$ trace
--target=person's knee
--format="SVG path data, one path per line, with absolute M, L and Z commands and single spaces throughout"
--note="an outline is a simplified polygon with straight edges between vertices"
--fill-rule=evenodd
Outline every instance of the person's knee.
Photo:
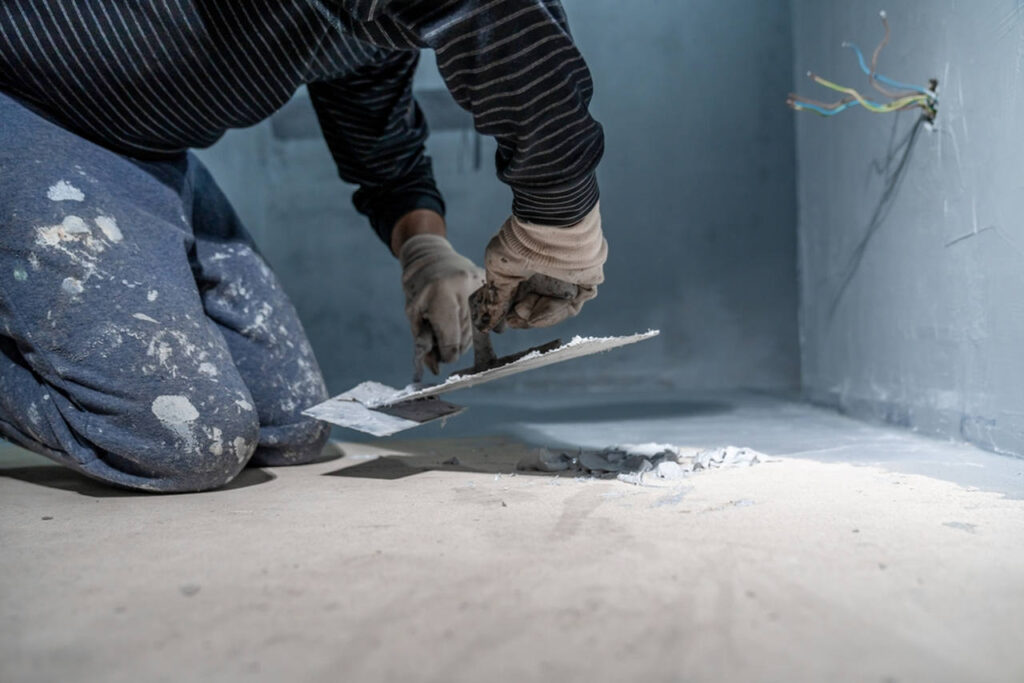
M 99 461 L 92 466 L 106 471 L 89 472 L 122 486 L 160 492 L 193 492 L 217 488 L 231 482 L 245 466 L 257 447 L 259 432 L 258 419 L 254 408 L 247 400 L 234 398 L 234 393 L 220 395 L 213 393 L 201 397 L 182 394 L 162 394 L 150 400 L 147 411 L 154 421 L 140 419 L 132 430 L 107 429 Z
M 233 400 L 229 397 L 208 396 L 197 402 L 200 407 L 193 406 L 187 397 L 164 395 L 153 400 L 152 411 L 164 428 L 163 441 L 170 432 L 174 449 L 171 456 L 161 463 L 161 473 L 176 490 L 205 490 L 219 487 L 231 481 L 244 467 L 256 449 L 258 441 L 259 425 L 254 407 L 244 399 Z

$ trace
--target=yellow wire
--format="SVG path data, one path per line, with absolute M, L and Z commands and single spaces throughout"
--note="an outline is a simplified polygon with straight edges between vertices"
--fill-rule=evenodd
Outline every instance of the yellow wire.
M 859 92 L 854 89 L 841 86 L 816 75 L 812 75 L 813 80 L 817 83 L 832 90 L 853 96 L 866 110 L 877 113 L 889 113 L 906 107 L 915 104 L 926 104 L 928 98 L 924 95 L 918 95 L 910 96 L 885 104 L 880 107 L 874 105 L 865 99 Z

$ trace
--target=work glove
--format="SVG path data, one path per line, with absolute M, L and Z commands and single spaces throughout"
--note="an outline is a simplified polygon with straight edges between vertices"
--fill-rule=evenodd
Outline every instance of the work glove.
M 595 206 L 581 221 L 568 227 L 558 227 L 533 224 L 511 216 L 492 239 L 485 250 L 486 285 L 473 296 L 475 323 L 480 330 L 501 330 L 503 325 L 515 328 L 549 327 L 577 314 L 585 302 L 597 296 L 597 286 L 604 281 L 603 266 L 607 257 L 607 244 L 602 234 L 599 204 Z
M 457 253 L 446 239 L 440 236 L 426 234 L 414 236 L 405 241 L 399 253 L 406 304 L 406 311 L 415 344 L 415 366 L 414 381 L 421 380 L 424 364 L 436 375 L 440 364 L 454 361 L 472 345 L 472 327 L 468 297 L 484 283 L 484 272 L 471 261 Z

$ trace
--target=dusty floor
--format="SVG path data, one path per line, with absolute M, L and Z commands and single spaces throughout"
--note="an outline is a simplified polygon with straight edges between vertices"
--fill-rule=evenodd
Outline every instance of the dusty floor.
M 344 444 L 345 458 L 301 468 L 249 472 L 230 490 L 190 496 L 138 496 L 106 489 L 12 447 L 0 446 L 0 680 L 600 681 L 1024 681 L 1024 462 L 844 419 L 823 411 L 765 397 L 726 396 L 697 402 L 661 397 L 573 402 L 520 395 L 512 401 L 484 396 L 442 432 L 433 426 L 411 434 L 416 440 Z M 638 488 L 617 482 L 510 473 L 529 441 L 587 446 L 653 440 L 693 446 L 746 445 L 781 457 L 753 468 L 702 473 L 674 488 Z M 439 465 L 456 454 L 461 466 Z

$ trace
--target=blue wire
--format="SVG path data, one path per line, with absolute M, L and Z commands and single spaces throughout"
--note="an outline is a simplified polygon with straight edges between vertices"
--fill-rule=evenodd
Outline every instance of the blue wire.
M 930 97 L 934 94 L 922 87 L 895 81 L 875 72 L 874 78 L 879 81 L 890 86 L 898 89 L 914 91 Z M 845 45 L 855 51 L 859 62 L 860 67 L 865 74 L 871 77 L 872 73 L 866 63 L 863 53 L 857 45 L 848 41 Z
M 795 103 L 799 108 L 809 110 L 824 116 L 834 116 L 842 112 L 851 107 L 860 105 L 860 103 L 856 101 L 852 101 L 841 106 L 833 110 L 828 110 L 816 105 L 808 103 L 800 102 Z
M 840 106 L 833 110 L 829 110 L 813 104 L 798 101 L 797 104 L 802 107 L 806 108 L 826 116 L 833 116 L 847 109 L 862 104 L 857 100 L 853 100 Z M 868 103 L 875 107 L 882 107 L 887 106 L 883 103 L 865 99 Z

